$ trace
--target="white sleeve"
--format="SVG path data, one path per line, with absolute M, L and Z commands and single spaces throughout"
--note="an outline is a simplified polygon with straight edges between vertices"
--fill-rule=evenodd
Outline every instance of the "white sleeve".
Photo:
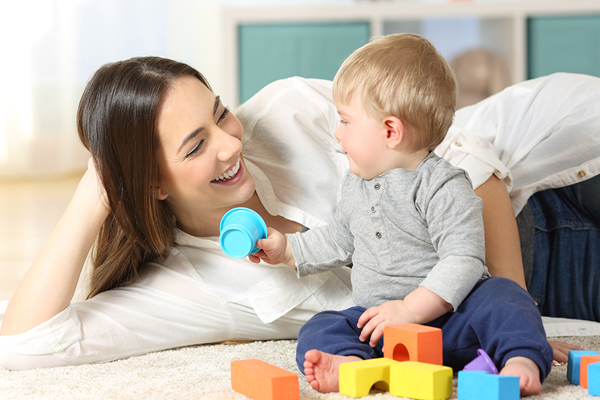
M 28 355 L 32 355 L 49 354 L 59 352 L 63 350 L 81 339 L 81 333 L 80 324 L 77 314 L 70 304 L 67 308 L 49 320 L 20 335 L 0 335 L 0 352 L 7 351 L 9 348 L 11 352 Z M 8 301 L 0 302 L 0 318 L 3 318 L 6 309 L 8 305 Z
M 230 311 L 223 300 L 200 281 L 191 279 L 177 272 L 156 264 L 148 264 L 138 282 L 129 286 L 106 291 L 89 300 L 73 303 L 53 318 L 21 334 L 0 337 L 0 365 L 8 369 L 29 369 L 41 366 L 74 365 L 108 361 L 165 349 L 195 344 L 215 342 L 234 339 L 234 322 Z
M 509 169 L 500 161 L 492 144 L 479 136 L 467 130 L 451 127 L 443 142 L 436 148 L 435 153 L 439 156 L 445 159 L 453 165 L 466 171 L 474 189 L 476 189 L 485 182 L 493 175 L 504 181 L 509 192 L 512 187 L 512 177 Z

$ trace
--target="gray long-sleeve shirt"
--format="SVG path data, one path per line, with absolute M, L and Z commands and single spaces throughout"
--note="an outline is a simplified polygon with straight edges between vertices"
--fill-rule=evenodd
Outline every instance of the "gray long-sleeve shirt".
M 392 300 L 402 299 L 419 286 L 423 286 L 441 297 L 456 309 L 468 294 L 479 279 L 489 275 L 485 266 L 485 247 L 481 199 L 474 193 L 465 171 L 453 166 L 431 152 L 415 170 L 393 169 L 369 181 L 363 180 L 349 171 L 344 179 L 341 196 L 333 223 L 299 234 L 288 235 L 300 277 L 348 264 L 353 262 L 352 275 L 354 304 L 367 308 Z

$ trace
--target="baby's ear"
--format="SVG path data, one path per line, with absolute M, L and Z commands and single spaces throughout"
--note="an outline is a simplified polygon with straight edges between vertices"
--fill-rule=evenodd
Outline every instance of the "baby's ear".
M 392 149 L 397 147 L 402 141 L 404 139 L 405 129 L 404 123 L 398 118 L 394 116 L 389 116 L 384 119 L 384 123 L 386 131 L 386 137 L 385 139 L 388 147 Z

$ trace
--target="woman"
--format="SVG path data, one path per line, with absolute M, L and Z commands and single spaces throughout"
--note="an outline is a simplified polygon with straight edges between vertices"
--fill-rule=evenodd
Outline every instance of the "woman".
M 339 184 L 348 164 L 333 135 L 338 122 L 327 82 L 298 79 L 283 80 L 266 88 L 237 111 L 241 124 L 222 104 L 199 73 L 184 65 L 157 57 L 130 60 L 102 67 L 91 80 L 82 98 L 77 120 L 80 136 L 94 157 L 61 221 L 28 272 L 5 312 L 0 332 L 0 365 L 12 369 L 78 364 L 111 360 L 168 348 L 227 340 L 295 338 L 302 323 L 320 310 L 347 308 L 351 302 L 347 268 L 301 280 L 287 270 L 226 257 L 217 242 L 220 217 L 233 206 L 246 206 L 258 211 L 268 224 L 288 233 L 330 222 L 337 202 Z M 476 172 L 483 169 L 505 180 L 508 172 L 497 159 L 492 147 L 485 141 L 461 130 L 450 136 L 442 152 L 451 160 L 474 171 L 470 177 L 484 188 L 504 188 L 504 196 L 494 198 L 512 211 L 503 181 Z M 70 303 L 83 265 L 97 235 L 90 300 Z M 493 227 L 513 234 L 512 246 L 519 246 L 513 217 L 513 225 Z M 509 253 L 496 268 L 511 262 Z
M 0 365 L 12 369 L 88 363 L 116 359 L 161 349 L 226 340 L 296 338 L 300 326 L 317 311 L 352 305 L 348 268 L 300 281 L 290 269 L 256 265 L 249 261 L 229 259 L 218 247 L 219 221 L 225 212 L 235 206 L 247 206 L 259 212 L 268 223 L 290 233 L 320 223 L 320 215 L 306 211 L 328 205 L 329 199 L 316 199 L 290 185 L 277 187 L 277 198 L 266 174 L 273 169 L 260 170 L 242 157 L 242 125 L 212 92 L 203 77 L 189 66 L 156 57 L 130 60 L 102 67 L 93 77 L 83 94 L 78 114 L 78 130 L 93 159 L 61 221 L 24 278 L 5 313 L 0 331 Z M 70 304 L 84 262 L 97 235 L 89 300 Z

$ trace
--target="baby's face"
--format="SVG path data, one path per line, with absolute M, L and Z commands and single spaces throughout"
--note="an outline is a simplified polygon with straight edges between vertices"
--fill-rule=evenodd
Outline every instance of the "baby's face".
M 346 154 L 349 161 L 350 170 L 356 175 L 366 180 L 370 180 L 385 172 L 390 168 L 382 161 L 386 158 L 382 156 L 387 152 L 388 148 L 385 138 L 387 134 L 387 130 L 384 123 L 368 115 L 362 106 L 360 95 L 355 93 L 349 104 L 343 104 L 336 102 L 336 106 L 340 119 L 340 125 L 336 131 L 335 136 L 340 142 L 342 149 Z

